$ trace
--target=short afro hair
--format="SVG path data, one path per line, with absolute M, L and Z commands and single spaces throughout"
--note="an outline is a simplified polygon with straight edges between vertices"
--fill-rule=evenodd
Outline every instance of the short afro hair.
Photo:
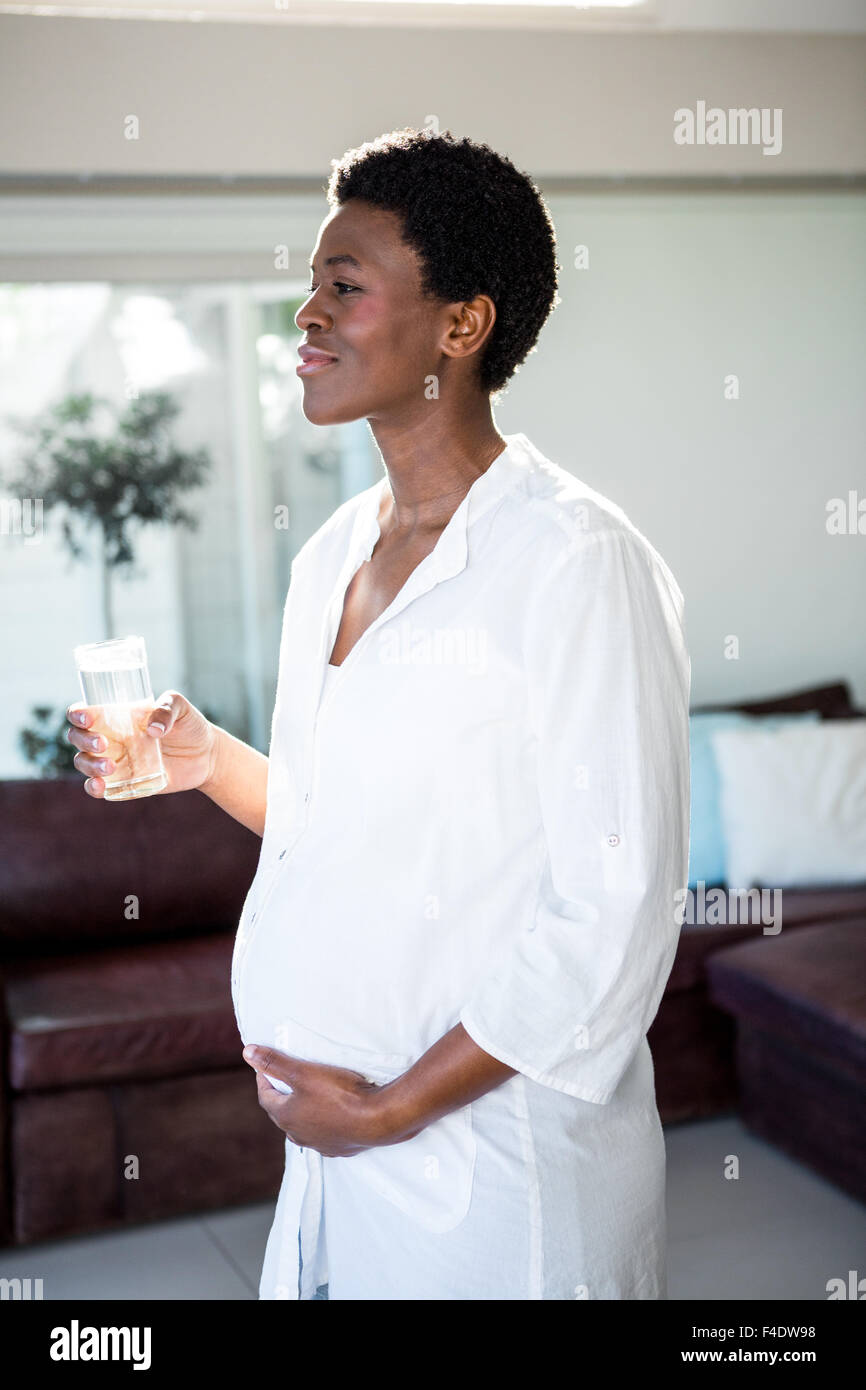
M 542 327 L 558 299 L 555 233 L 549 211 L 531 178 L 489 147 L 451 134 L 404 128 L 367 142 L 334 160 L 327 190 L 328 204 L 338 207 L 355 198 L 400 215 L 404 241 L 417 252 L 422 269 L 422 292 L 447 302 L 467 301 L 479 294 L 490 295 L 498 315 L 479 364 L 480 387 L 489 394 L 501 390 L 535 346 Z

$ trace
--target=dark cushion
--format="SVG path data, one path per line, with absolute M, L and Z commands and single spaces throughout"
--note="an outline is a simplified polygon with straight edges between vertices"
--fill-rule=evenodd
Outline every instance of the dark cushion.
M 849 686 L 841 681 L 836 683 L 754 701 L 736 703 L 730 702 L 702 705 L 694 708 L 691 713 L 702 713 L 728 711 L 737 711 L 758 715 L 780 714 L 813 711 L 818 711 L 823 719 L 853 718 L 862 713 L 852 705 Z
M 866 918 L 816 924 L 782 935 L 739 944 L 714 955 L 707 963 L 710 998 L 714 1003 L 760 1030 L 790 1044 L 814 1058 L 826 1060 L 852 1077 L 866 1080 Z
M 673 993 L 694 988 L 706 981 L 706 960 L 716 952 L 744 940 L 774 940 L 764 935 L 760 919 L 760 905 L 749 899 L 738 905 L 739 922 L 714 925 L 684 924 L 666 992 Z M 787 930 L 809 924 L 853 917 L 866 922 L 866 884 L 826 889 L 781 889 L 782 925 L 781 936 Z
M 93 1084 L 99 1082 L 177 1075 L 245 1063 L 231 1000 L 230 975 L 234 935 L 223 933 L 187 940 L 9 963 L 3 971 L 3 993 L 9 1039 L 8 1079 L 17 1092 Z
M 126 803 L 108 803 L 86 796 L 80 774 L 72 778 L 0 782 L 0 952 L 31 956 L 50 949 L 75 950 L 89 944 L 143 941 L 235 927 L 258 861 L 262 840 L 231 818 L 199 791 L 160 795 Z M 138 917 L 128 916 L 130 895 L 138 899 Z
M 191 1076 L 50 1092 L 33 1092 L 15 1098 L 11 1150 L 15 1181 L 11 1204 L 15 1241 L 23 1244 L 121 1224 L 171 1218 L 186 1213 L 261 1201 L 275 1202 L 285 1161 L 285 1138 L 259 1106 L 253 1071 L 245 1065 Z M 127 1157 L 134 1155 L 140 1164 L 136 1179 L 127 1175 Z

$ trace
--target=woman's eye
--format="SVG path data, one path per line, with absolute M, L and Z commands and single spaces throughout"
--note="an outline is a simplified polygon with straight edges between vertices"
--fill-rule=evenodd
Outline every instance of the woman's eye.
M 360 288 L 355 286 L 350 285 L 345 282 L 333 282 L 333 287 L 342 295 L 349 293 L 355 292 Z M 310 295 L 314 293 L 319 286 L 314 285 L 307 286 L 307 294 Z

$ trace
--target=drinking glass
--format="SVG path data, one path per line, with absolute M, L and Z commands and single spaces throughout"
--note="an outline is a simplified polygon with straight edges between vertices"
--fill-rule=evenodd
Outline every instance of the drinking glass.
M 77 646 L 74 652 L 83 698 L 87 705 L 97 707 L 97 714 L 90 731 L 104 736 L 109 744 L 103 755 L 115 762 L 115 769 L 104 777 L 106 801 L 117 801 L 144 797 L 160 791 L 167 786 L 159 742 L 145 731 L 148 718 L 153 711 L 154 699 L 148 672 L 144 638 L 137 635 Z

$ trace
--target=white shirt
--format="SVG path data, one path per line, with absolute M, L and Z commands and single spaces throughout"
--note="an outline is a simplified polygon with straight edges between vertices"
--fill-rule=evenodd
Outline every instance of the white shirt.
M 338 667 L 327 669 L 348 583 L 379 539 L 378 508 L 388 477 L 340 506 L 295 557 L 284 615 L 261 858 L 240 922 L 232 971 L 233 998 L 243 1041 L 355 1070 L 380 1083 L 400 1075 L 459 1021 L 481 1047 L 518 1071 L 507 1082 L 404 1142 L 336 1160 L 286 1144 L 286 1171 L 262 1273 L 261 1298 L 308 1298 L 327 1278 L 332 1298 L 664 1298 L 664 1151 L 647 1036 L 673 962 L 679 934 L 676 893 L 687 883 L 689 800 L 688 710 L 690 677 L 681 592 L 665 563 L 620 508 L 542 455 L 519 433 L 471 488 L 427 556 Z

